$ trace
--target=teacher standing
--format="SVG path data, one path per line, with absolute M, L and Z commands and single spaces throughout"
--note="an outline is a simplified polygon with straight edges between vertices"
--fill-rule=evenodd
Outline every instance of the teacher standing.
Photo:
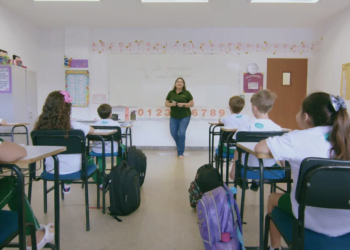
M 170 131 L 173 138 L 176 144 L 177 148 L 178 157 L 183 160 L 185 148 L 186 131 L 190 121 L 191 117 L 191 110 L 190 108 L 194 106 L 193 98 L 190 92 L 186 90 L 185 80 L 180 77 L 176 79 L 173 90 L 169 92 L 166 98 L 165 106 L 171 108 L 170 119 Z

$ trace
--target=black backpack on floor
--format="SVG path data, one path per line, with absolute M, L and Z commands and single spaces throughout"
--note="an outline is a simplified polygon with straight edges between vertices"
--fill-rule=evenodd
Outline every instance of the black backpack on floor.
M 217 170 L 210 164 L 205 164 L 198 169 L 197 172 L 195 179 L 192 183 L 191 181 L 190 187 L 188 191 L 189 193 L 190 205 L 192 208 L 196 208 L 197 204 L 197 202 L 201 199 L 203 194 L 216 188 L 223 185 L 222 181 L 221 176 Z
M 141 151 L 143 150 L 138 149 L 134 146 L 128 148 L 127 159 L 128 166 L 130 166 L 137 170 L 140 176 L 140 186 L 142 186 L 143 185 L 146 173 L 147 165 L 147 158 L 143 152 Z
M 127 161 L 122 161 L 119 165 L 113 168 L 112 169 L 109 175 L 110 183 L 109 182 L 110 204 L 109 211 L 112 216 L 119 221 L 122 221 L 116 216 L 125 216 L 130 214 L 136 210 L 140 205 L 141 198 L 140 197 L 140 188 L 139 173 L 133 168 L 127 165 Z

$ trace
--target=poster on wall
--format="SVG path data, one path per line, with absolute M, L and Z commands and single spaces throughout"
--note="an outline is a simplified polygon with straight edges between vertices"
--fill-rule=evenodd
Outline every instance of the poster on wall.
M 0 93 L 11 93 L 12 89 L 12 81 L 11 66 L 0 66 Z
M 263 73 L 250 74 L 248 73 L 243 73 L 243 81 L 244 89 L 243 87 L 244 93 L 255 93 L 262 89 L 263 89 L 263 80 L 264 76 Z
M 66 70 L 65 73 L 65 83 L 66 89 L 69 93 L 72 98 L 72 103 L 73 107 L 88 107 L 89 105 L 89 71 L 87 70 Z
M 350 63 L 346 63 L 348 64 L 343 64 L 342 67 L 341 85 L 341 97 L 345 98 L 345 100 L 350 100 Z

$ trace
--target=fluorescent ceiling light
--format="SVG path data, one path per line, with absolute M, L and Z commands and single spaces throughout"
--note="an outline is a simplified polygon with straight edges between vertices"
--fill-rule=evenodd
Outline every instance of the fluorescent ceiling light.
M 316 3 L 320 0 L 250 0 L 252 4 L 253 3 Z
M 35 0 L 33 1 L 40 2 L 100 2 L 100 0 Z
M 198 3 L 209 2 L 209 0 L 141 0 L 142 2 L 147 3 Z

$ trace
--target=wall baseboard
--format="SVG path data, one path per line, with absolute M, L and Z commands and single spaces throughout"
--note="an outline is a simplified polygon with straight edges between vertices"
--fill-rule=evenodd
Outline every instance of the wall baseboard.
M 136 147 L 142 150 L 160 151 L 175 151 L 176 149 L 176 147 L 174 146 L 138 146 Z M 190 146 L 185 148 L 186 151 L 207 151 L 210 149 L 207 147 L 200 147 Z

